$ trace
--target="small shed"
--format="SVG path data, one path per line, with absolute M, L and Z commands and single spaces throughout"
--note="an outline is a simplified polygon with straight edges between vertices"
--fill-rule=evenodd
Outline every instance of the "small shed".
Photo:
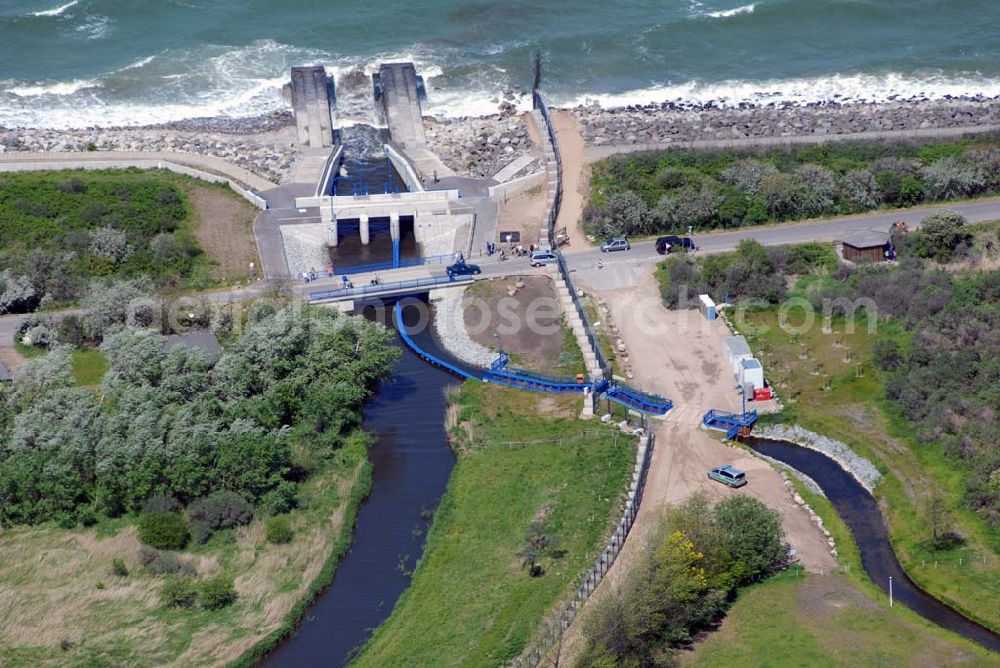
M 4 362 L 0 359 L 0 382 L 8 383 L 12 381 L 12 377 L 10 372 L 8 368 Z
M 221 351 L 221 347 L 212 330 L 194 330 L 189 332 L 179 334 L 175 334 L 166 336 L 161 349 L 163 353 L 168 353 L 176 347 L 184 346 L 201 349 L 213 355 L 218 355 Z
M 723 339 L 723 354 L 732 371 L 735 376 L 739 376 L 739 365 L 742 360 L 754 358 L 752 352 L 746 340 L 743 336 L 730 336 Z
M 700 310 L 707 320 L 713 320 L 717 318 L 716 303 L 706 294 L 702 294 L 698 296 Z
M 752 389 L 755 391 L 764 387 L 764 374 L 762 364 L 756 359 L 745 359 L 740 361 L 740 383 L 745 387 L 752 385 Z
M 886 250 L 888 242 L 888 233 L 874 230 L 862 230 L 845 237 L 842 243 L 842 254 L 844 259 L 853 262 L 883 262 L 886 258 Z

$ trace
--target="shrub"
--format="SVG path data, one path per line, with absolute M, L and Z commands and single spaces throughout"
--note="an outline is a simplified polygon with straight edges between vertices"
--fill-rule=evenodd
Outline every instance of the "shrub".
M 268 542 L 275 544 L 287 544 L 292 540 L 293 534 L 290 521 L 287 515 L 277 515 L 266 520 L 265 527 L 266 538 Z
M 9 269 L 4 269 L 0 274 L 0 315 L 10 312 L 21 312 L 33 310 L 39 295 L 28 276 L 16 275 Z
M 166 607 L 183 608 L 189 608 L 193 606 L 198 596 L 193 580 L 187 577 L 170 577 L 162 587 L 160 591 L 160 600 L 162 605 Z
M 918 257 L 930 258 L 942 263 L 950 261 L 958 250 L 971 244 L 972 236 L 964 229 L 966 221 L 962 215 L 952 211 L 945 211 L 938 213 L 932 214 L 924 218 L 919 229 L 907 241 L 905 247 L 912 250 Z
M 132 251 L 124 232 L 111 227 L 102 227 L 89 231 L 90 241 L 89 248 L 90 252 L 113 263 L 119 263 L 128 258 Z
M 236 599 L 237 595 L 235 589 L 233 578 L 225 575 L 219 575 L 202 582 L 198 588 L 198 601 L 205 610 L 217 610 L 232 604 Z
M 126 577 L 130 574 L 123 559 L 119 558 L 114 558 L 112 564 L 111 573 L 116 576 L 121 577 Z
M 163 550 L 175 550 L 182 549 L 187 543 L 189 536 L 188 526 L 181 514 L 177 512 L 165 512 L 157 512 L 143 513 L 139 519 L 139 537 L 142 542 L 155 548 Z
M 298 506 L 298 486 L 294 483 L 290 481 L 281 481 L 274 489 L 264 494 L 260 501 L 261 507 L 270 515 L 280 515 L 288 512 Z
M 961 163 L 954 157 L 949 156 L 937 160 L 923 169 L 923 177 L 931 197 L 937 199 L 952 199 L 970 195 L 982 190 L 986 182 L 984 175 L 979 168 Z
M 179 510 L 181 506 L 180 502 L 172 495 L 168 494 L 155 494 L 147 499 L 143 504 L 142 511 L 146 513 L 163 512 L 171 512 Z
M 214 531 L 248 523 L 253 517 L 253 507 L 238 493 L 227 490 L 221 490 L 210 495 L 196 500 L 188 506 L 188 516 L 191 522 L 194 539 L 199 543 L 205 543 Z
M 772 163 L 748 158 L 743 158 L 736 161 L 721 172 L 720 177 L 722 181 L 734 186 L 745 194 L 753 196 L 761 193 L 761 183 L 764 178 L 777 173 L 777 169 Z
M 139 562 L 145 572 L 151 575 L 195 575 L 197 571 L 189 564 L 181 561 L 175 554 L 161 551 L 142 545 L 139 550 Z

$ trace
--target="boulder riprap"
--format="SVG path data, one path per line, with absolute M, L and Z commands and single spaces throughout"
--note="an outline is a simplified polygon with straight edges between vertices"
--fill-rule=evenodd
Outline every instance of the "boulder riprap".
M 482 178 L 489 178 L 502 168 L 520 156 L 532 152 L 534 145 L 529 136 L 521 116 L 500 114 L 484 117 L 440 120 L 429 117 L 424 119 L 425 132 L 429 146 L 440 158 L 447 165 L 460 175 Z

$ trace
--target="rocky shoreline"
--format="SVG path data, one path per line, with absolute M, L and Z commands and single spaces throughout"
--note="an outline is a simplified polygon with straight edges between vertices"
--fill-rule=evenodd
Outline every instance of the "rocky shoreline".
M 585 141 L 593 146 L 701 141 L 721 141 L 754 138 L 844 134 L 991 126 L 1000 126 L 1000 97 L 989 99 L 966 99 L 914 100 L 883 103 L 821 103 L 799 106 L 784 104 L 757 106 L 743 105 L 733 108 L 706 105 L 698 107 L 670 103 L 615 109 L 604 109 L 594 106 L 572 108 L 571 112 L 579 119 Z
M 490 178 L 505 166 L 520 156 L 539 151 L 530 137 L 521 115 L 506 113 L 492 116 L 441 120 L 428 117 L 424 119 L 425 133 L 430 147 L 442 161 L 460 175 L 478 178 Z

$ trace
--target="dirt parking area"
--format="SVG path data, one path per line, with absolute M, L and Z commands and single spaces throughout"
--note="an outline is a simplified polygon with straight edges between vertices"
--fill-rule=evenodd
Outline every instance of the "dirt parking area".
M 509 250 L 510 245 L 517 247 L 518 243 L 506 244 L 502 232 L 520 232 L 520 245 L 527 249 L 530 244 L 538 245 L 539 241 L 538 237 L 545 211 L 545 198 L 543 186 L 536 186 L 519 193 L 506 196 L 498 202 L 497 236 L 493 241 L 501 245 L 502 249 Z
M 213 279 L 224 281 L 243 279 L 250 275 L 250 262 L 253 262 L 257 273 L 261 272 L 261 264 L 253 232 L 253 222 L 257 210 L 233 193 L 220 187 L 191 184 L 187 184 L 182 187 L 194 210 L 194 234 L 207 255 L 217 264 L 210 273 Z
M 656 438 L 641 509 L 622 551 L 594 596 L 599 596 L 621 578 L 655 526 L 663 505 L 681 502 L 699 491 L 716 500 L 738 494 L 751 494 L 779 513 L 788 543 L 796 549 L 800 564 L 811 572 L 824 573 L 838 567 L 827 542 L 806 511 L 796 504 L 777 470 L 744 450 L 721 443 L 721 432 L 701 429 L 701 416 L 711 408 L 740 411 L 740 398 L 722 354 L 722 338 L 730 334 L 722 320 L 707 322 L 698 311 L 670 311 L 661 306 L 656 280 L 648 271 L 640 277 L 638 286 L 606 290 L 583 286 L 605 302 L 633 359 L 634 386 L 669 397 L 675 405 L 665 418 L 650 421 Z M 749 484 L 735 491 L 707 478 L 710 468 L 728 463 L 746 472 Z M 561 655 L 569 660 L 583 647 L 579 621 L 575 621 L 568 630 Z M 578 619 L 584 618 L 589 602 Z
M 552 279 L 547 276 L 517 276 L 477 282 L 464 292 L 464 319 L 471 338 L 484 347 L 496 349 L 498 344 L 496 333 L 500 332 L 504 351 L 511 354 L 513 363 L 518 367 L 558 374 L 568 374 L 575 371 L 569 368 L 578 361 L 575 355 L 564 350 L 564 336 L 561 313 Z

